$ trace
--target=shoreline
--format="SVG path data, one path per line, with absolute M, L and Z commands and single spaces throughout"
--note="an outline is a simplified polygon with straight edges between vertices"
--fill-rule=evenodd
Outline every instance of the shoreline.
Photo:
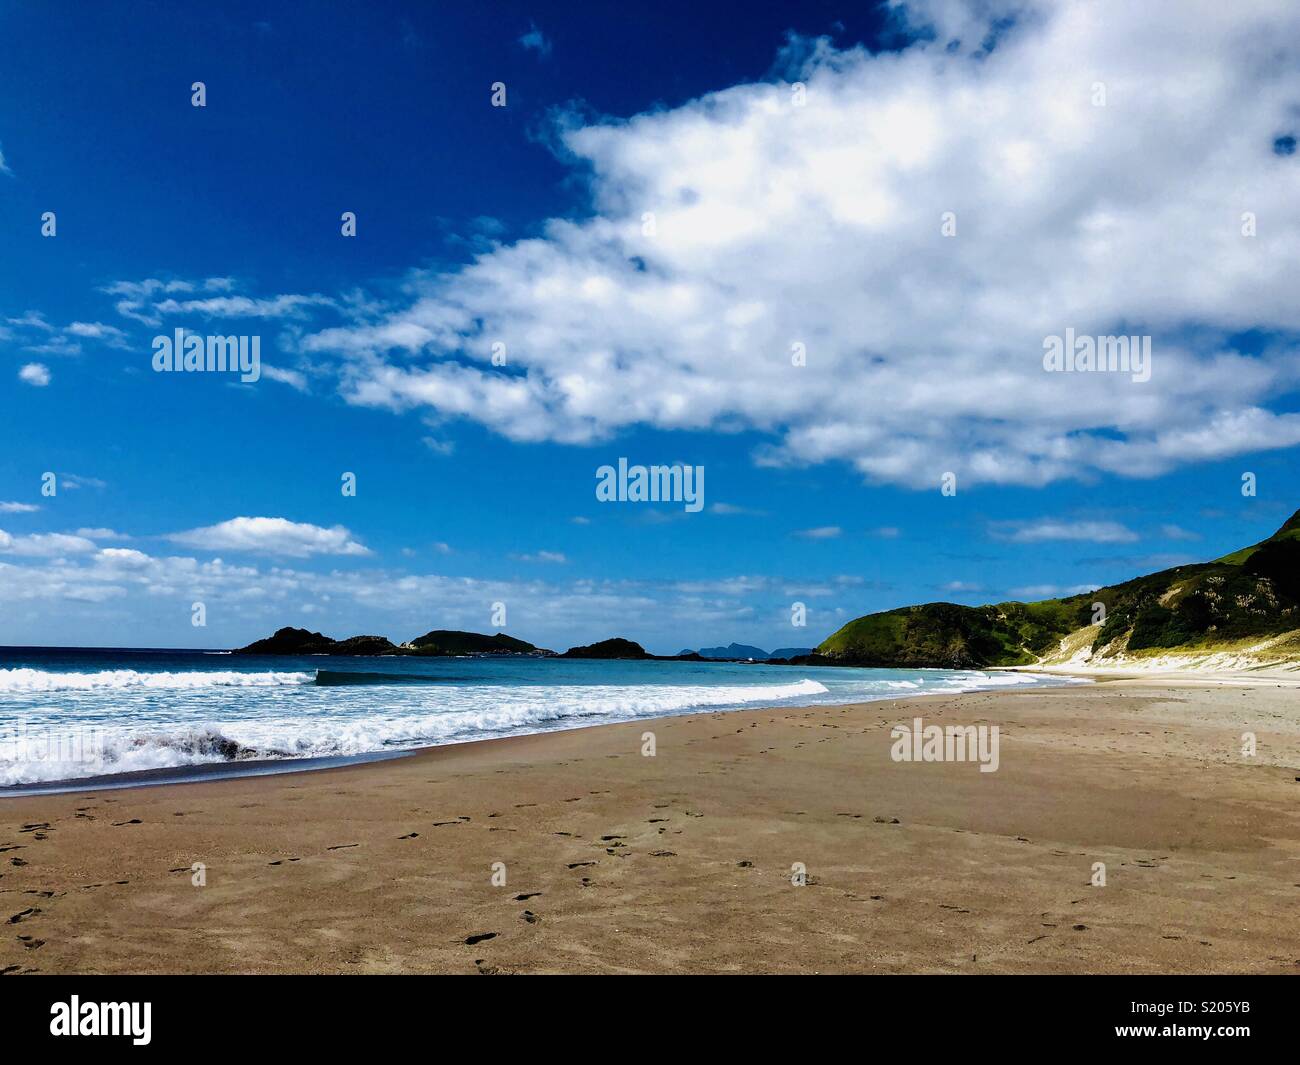
M 306 773 L 408 757 L 444 748 L 577 731 L 619 724 L 650 724 L 679 717 L 740 713 L 756 709 L 744 706 L 718 710 L 691 710 L 629 721 L 601 722 L 501 736 L 485 736 L 387 751 L 379 750 L 351 754 L 287 758 L 266 758 L 185 764 L 86 776 L 0 785 L 0 810 L 6 801 L 25 797 L 204 783 L 211 781 Z M 1205 671 L 1178 669 L 1162 671 L 1104 667 L 1034 665 L 987 667 L 974 672 L 991 673 L 1021 673 L 1098 684 L 1144 686 L 1150 684 L 1172 687 L 1249 686 L 1300 687 L 1300 672 L 1268 668 L 1257 671 Z M 1010 687 L 953 693 L 891 694 L 874 699 L 840 704 L 812 704 L 764 708 L 773 712 L 819 707 L 833 709 L 883 702 L 916 701 L 938 696 L 975 695 L 987 692 L 1011 693 L 1026 690 Z
M 285 758 L 254 758 L 184 764 L 93 775 L 0 785 L 0 805 L 6 800 L 25 796 L 67 794 L 79 791 L 118 790 L 175 784 L 180 785 L 216 780 L 307 772 L 405 757 L 445 747 L 567 732 L 618 724 L 652 723 L 683 716 L 728 714 L 757 709 L 752 706 L 741 705 L 733 708 L 691 709 L 624 721 L 605 721 L 496 736 L 483 736 L 393 750 L 364 751 L 351 754 Z M 900 693 L 882 694 L 875 699 L 839 704 L 799 704 L 765 708 L 773 711 L 806 709 L 814 706 L 839 707 L 887 701 L 915 700 L 934 693 Z M 984 691 L 1011 691 L 1017 689 L 1009 685 L 1004 688 L 973 688 L 966 692 L 941 694 L 977 694 Z M 971 671 L 981 673 L 1014 672 L 1009 666 Z M 1086 681 L 1092 678 L 1077 676 L 1072 679 Z
M 0 895 L 7 932 L 0 940 L 0 970 L 12 973 L 540 972 L 1296 972 L 1300 949 L 1293 913 L 1298 885 L 1300 721 L 1293 694 L 1279 689 L 1120 683 L 991 690 L 856 704 L 695 714 L 440 746 L 379 763 L 113 791 L 18 797 L 0 805 Z M 987 775 L 970 763 L 902 763 L 891 760 L 889 728 L 917 716 L 944 725 L 1000 725 L 1001 767 Z M 1258 757 L 1242 759 L 1238 739 L 1247 727 L 1259 733 Z M 1107 865 L 1107 886 L 1090 884 L 1097 862 Z M 656 737 L 655 757 L 642 754 L 647 731 Z

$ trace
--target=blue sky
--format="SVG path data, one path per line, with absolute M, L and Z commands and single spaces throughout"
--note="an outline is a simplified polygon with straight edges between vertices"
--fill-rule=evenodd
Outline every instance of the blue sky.
M 492 603 L 506 603 L 507 631 L 553 648 L 624 634 L 659 652 L 735 640 L 770 647 L 814 644 L 854 615 L 908 603 L 1046 597 L 1216 555 L 1267 535 L 1296 508 L 1298 264 L 1295 133 L 1300 124 L 1297 16 L 1247 4 L 1231 24 L 1211 8 L 1100 6 L 1019 4 L 495 5 L 377 4 L 345 11 L 314 4 L 132 4 L 0 5 L 0 643 L 229 647 L 286 624 L 404 639 L 435 627 L 489 630 Z M 174 330 L 261 337 L 263 378 L 153 373 L 151 341 Z M 595 501 L 595 470 L 618 460 L 705 467 L 706 508 Z M 1063 332 L 1151 335 L 1153 378 L 1044 372 L 1042 339 Z M 341 212 L 357 213 L 357 237 L 340 235 Z M 791 603 L 807 604 L 807 628 L 790 626 Z M 506 83 L 507 106 L 491 107 L 492 83 Z M 509 351 L 504 368 L 486 358 L 497 340 Z M 791 343 L 804 343 L 808 365 L 791 366 Z M 956 496 L 939 493 L 943 473 L 957 473 Z M 340 494 L 342 473 L 356 473 L 357 495 Z M 193 82 L 205 82 L 206 107 L 191 106 Z M 192 603 L 206 604 L 207 626 L 191 625 Z M 1243 472 L 1256 474 L 1257 496 L 1241 495 Z M 45 472 L 57 474 L 58 495 L 40 494 Z

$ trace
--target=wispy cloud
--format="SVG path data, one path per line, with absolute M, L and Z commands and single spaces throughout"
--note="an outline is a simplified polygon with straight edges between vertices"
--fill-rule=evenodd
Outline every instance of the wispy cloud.
M 534 553 L 516 554 L 510 556 L 519 561 L 534 563 L 564 564 L 568 561 L 564 553 L 544 550 L 540 550 Z
M 524 49 L 534 51 L 542 58 L 546 58 L 550 56 L 552 49 L 552 43 L 533 22 L 529 30 L 518 38 L 518 42 Z
M 1140 536 L 1120 523 L 1110 521 L 1043 518 L 1029 521 L 994 522 L 989 525 L 989 534 L 997 539 L 1018 543 L 1033 543 L 1051 541 L 1085 541 L 1097 543 L 1125 543 L 1137 541 Z
M 723 502 L 717 502 L 709 506 L 709 512 L 722 516 L 765 516 L 766 512 L 760 509 Z

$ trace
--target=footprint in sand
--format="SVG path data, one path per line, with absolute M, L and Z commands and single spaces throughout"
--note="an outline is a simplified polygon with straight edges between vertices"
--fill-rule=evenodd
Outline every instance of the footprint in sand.
M 411 839 L 418 838 L 419 834 L 418 832 L 414 832 L 398 837 L 399 840 L 407 840 Z
M 467 937 L 463 942 L 467 945 L 474 945 L 484 941 L 492 939 L 497 937 L 498 933 L 494 932 L 485 932 L 487 933 L 474 934 Z
M 566 868 L 573 869 L 584 867 L 594 866 L 598 863 L 594 861 L 579 861 L 581 862 L 569 863 Z
M 531 924 L 535 924 L 540 922 L 541 918 L 531 910 L 525 910 L 521 915 L 522 919 Z
M 119 827 L 127 825 L 133 825 L 142 823 L 141 819 L 131 819 L 121 822 L 113 823 L 113 827 Z
M 513 901 L 526 901 L 535 897 L 539 897 L 544 893 L 540 892 L 533 892 L 531 893 L 522 893 L 515 896 Z
M 327 851 L 334 851 L 336 850 L 354 848 L 361 845 L 358 843 L 351 843 L 353 844 L 337 845 L 327 847 Z
M 29 907 L 9 917 L 7 923 L 10 924 L 15 924 L 39 915 L 42 911 L 37 907 Z

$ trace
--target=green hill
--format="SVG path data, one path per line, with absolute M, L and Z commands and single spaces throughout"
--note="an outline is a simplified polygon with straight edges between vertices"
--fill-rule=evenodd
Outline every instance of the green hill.
M 1300 514 L 1299 510 L 1272 537 L 1213 562 L 1178 567 L 1068 598 L 969 607 L 948 603 L 929 603 L 868 615 L 848 623 L 820 644 L 813 657 L 845 665 L 964 668 L 1032 664 L 1059 650 L 1063 641 L 1103 659 L 1123 654 L 1175 649 L 1200 655 L 1300 629 Z M 1094 624 L 1095 604 L 1103 604 L 1102 624 Z

